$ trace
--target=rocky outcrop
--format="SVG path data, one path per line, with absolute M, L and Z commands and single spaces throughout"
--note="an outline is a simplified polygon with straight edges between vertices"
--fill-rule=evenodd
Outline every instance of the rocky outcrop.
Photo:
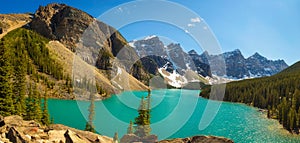
M 9 32 L 20 27 L 21 27 L 25 25 L 31 21 L 31 15 L 29 14 L 0 14 L 0 39 L 6 35 Z
M 96 134 L 91 132 L 79 130 L 73 128 L 58 124 L 53 124 L 49 126 L 44 126 L 34 121 L 25 121 L 19 116 L 13 115 L 15 116 L 11 116 L 5 117 L 0 116 L 0 142 L 7 143 L 38 143 L 42 142 L 61 143 L 115 143 L 112 138 Z M 208 136 L 197 136 L 185 138 L 181 138 L 166 140 L 158 141 L 157 135 L 151 135 L 142 138 L 137 136 L 133 134 L 128 134 L 121 137 L 120 143 L 130 143 L 135 142 L 148 143 L 152 143 L 156 142 L 161 143 L 205 143 L 209 142 L 218 143 L 234 143 L 230 140 L 225 138 L 220 137 Z
M 221 137 L 209 136 L 196 136 L 185 138 L 181 138 L 169 139 L 165 140 L 157 141 L 158 140 L 157 136 L 153 135 L 148 135 L 150 136 L 144 137 L 142 138 L 137 136 L 134 134 L 126 134 L 121 138 L 120 143 L 131 143 L 135 142 L 144 143 L 181 143 L 233 143 L 233 141 L 232 140 Z
M 125 135 L 121 138 L 120 143 L 131 143 L 135 142 L 148 143 L 153 143 L 157 142 L 158 138 L 156 135 L 150 135 L 145 137 L 141 137 L 137 136 L 134 134 L 127 134 Z
M 34 121 L 25 121 L 19 116 L 9 116 L 4 118 L 0 116 L 0 142 L 11 143 L 36 143 L 41 142 L 64 143 L 113 143 L 113 139 L 105 136 L 103 136 L 89 132 L 79 130 L 62 125 L 50 125 L 49 127 L 43 126 L 38 123 Z
M 210 136 L 192 136 L 194 137 L 185 138 L 181 138 L 166 140 L 159 141 L 158 143 L 233 143 L 233 141 L 232 140 L 220 137 Z
M 77 9 L 68 6 L 64 4 L 50 4 L 44 7 L 42 6 L 41 5 L 34 15 L 34 17 L 31 23 L 30 22 L 30 27 L 35 31 L 48 38 L 52 40 L 58 40 L 64 44 L 69 48 L 72 49 L 76 47 L 75 44 L 79 42 L 79 39 L 83 33 L 94 20 L 91 16 Z

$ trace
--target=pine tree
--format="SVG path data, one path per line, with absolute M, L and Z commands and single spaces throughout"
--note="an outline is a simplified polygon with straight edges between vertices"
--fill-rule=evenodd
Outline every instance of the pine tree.
M 34 118 L 34 111 L 33 113 L 34 109 L 34 103 L 33 99 L 34 101 L 33 96 L 32 86 L 30 83 L 29 87 L 28 98 L 26 100 L 26 114 L 24 119 L 29 120 L 33 120 Z
M 118 134 L 116 131 L 113 138 L 113 142 L 116 143 L 120 142 L 119 141 Z
M 0 43 L 0 115 L 4 116 L 8 116 L 14 113 L 15 113 L 15 108 L 14 110 L 12 95 L 13 95 L 12 86 L 13 86 L 11 81 L 12 79 L 12 68 L 9 58 L 10 60 L 10 52 L 8 47 L 2 43 L 2 40 Z
M 133 126 L 133 122 L 131 120 L 130 123 L 127 129 L 127 134 L 133 134 L 134 133 L 133 129 L 134 130 Z
M 24 55 L 21 54 L 23 53 L 19 51 L 18 51 L 17 58 L 14 70 L 14 89 L 13 87 L 14 95 L 14 102 L 16 113 L 14 113 L 21 116 L 25 116 L 26 112 L 26 100 L 25 96 L 26 92 L 26 83 L 25 74 L 27 73 L 26 70 L 27 67 L 25 65 L 27 64 L 19 64 L 21 63 L 25 63 L 25 59 L 26 59 Z M 23 47 L 18 47 L 21 48 Z M 21 50 L 23 49 L 18 49 Z
M 43 102 L 43 108 L 42 112 L 43 110 L 41 122 L 45 125 L 49 125 L 50 124 L 50 120 L 49 115 L 50 117 L 48 110 L 48 105 L 47 101 L 48 103 L 47 96 L 47 92 L 45 92 Z
M 35 85 L 33 91 L 34 96 L 33 100 L 34 99 L 33 101 L 34 109 L 33 111 L 35 115 L 34 118 L 35 120 L 40 122 L 42 118 L 42 114 L 41 103 L 41 97 L 37 87 L 37 85 Z
M 150 108 L 150 103 L 147 103 L 150 101 L 150 97 L 148 94 L 147 98 L 148 98 L 145 102 L 144 97 L 142 97 L 140 105 L 138 112 L 139 112 L 139 116 L 135 118 L 135 123 L 137 126 L 135 128 L 135 135 L 139 136 L 140 137 L 144 137 L 150 135 L 151 130 L 150 125 L 150 111 L 149 106 Z
M 95 110 L 94 112 L 95 108 L 94 102 L 95 98 L 94 95 L 96 91 L 93 89 L 90 91 L 90 105 L 88 111 L 89 111 L 88 122 L 86 122 L 86 127 L 85 129 L 86 131 L 95 132 L 95 129 L 93 123 L 94 116 L 95 114 Z

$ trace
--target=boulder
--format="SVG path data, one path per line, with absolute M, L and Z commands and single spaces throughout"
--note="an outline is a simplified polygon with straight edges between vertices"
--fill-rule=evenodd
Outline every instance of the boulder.
M 134 134 L 127 134 L 125 135 L 121 138 L 120 143 L 130 143 L 135 142 L 148 143 L 152 143 L 157 142 L 158 138 L 156 135 L 151 135 L 144 137 L 140 138 L 142 137 L 137 136 Z
M 233 143 L 233 141 L 232 140 L 221 137 L 209 136 L 192 136 L 194 137 L 185 138 L 181 138 L 165 140 L 160 141 L 157 143 Z
M 102 136 L 91 132 L 85 131 L 80 130 L 72 128 L 62 125 L 58 124 L 57 124 L 53 124 L 55 125 L 51 125 L 47 128 L 51 131 L 48 132 L 53 131 L 51 132 L 56 131 L 63 130 L 65 134 L 67 130 L 71 131 L 77 135 L 78 136 L 82 138 L 84 138 L 89 141 L 97 143 L 113 143 L 113 139 L 109 137 L 105 136 Z
M 129 143 L 136 142 L 140 141 L 140 138 L 137 136 L 133 134 L 127 134 L 123 136 L 120 141 L 122 143 Z
M 70 130 L 67 130 L 65 134 L 64 135 L 66 139 L 66 143 L 88 143 L 90 142 L 79 135 L 75 133 Z
M 22 143 L 29 142 L 29 140 L 25 140 L 29 138 L 27 138 L 20 132 L 14 127 L 10 127 L 8 131 L 8 133 L 6 133 L 6 138 L 12 142 L 15 143 Z
M 49 132 L 48 130 L 48 134 L 49 138 L 48 141 L 51 142 L 65 142 L 65 138 L 64 134 L 66 133 L 66 130 L 50 130 Z
M 0 121 L 0 127 L 5 126 L 3 125 L 7 125 L 19 127 L 37 127 L 37 128 L 41 127 L 40 124 L 32 120 L 33 121 L 24 121 L 23 118 L 17 115 L 11 115 L 13 116 L 8 116 L 3 118 L 1 122 L 1 118 Z

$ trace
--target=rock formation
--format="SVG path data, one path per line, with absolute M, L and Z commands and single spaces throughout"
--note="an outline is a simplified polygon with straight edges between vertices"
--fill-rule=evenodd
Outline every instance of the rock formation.
M 38 123 L 34 121 L 25 121 L 19 116 L 12 116 L 4 117 L 0 116 L 0 143 L 38 143 L 42 142 L 61 143 L 113 143 L 113 139 L 105 136 L 103 136 L 89 132 L 79 130 L 62 125 L 56 124 L 50 125 L 49 127 L 43 126 Z

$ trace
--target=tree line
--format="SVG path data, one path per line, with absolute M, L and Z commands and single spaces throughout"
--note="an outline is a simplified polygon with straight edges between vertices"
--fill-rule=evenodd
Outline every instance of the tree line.
M 49 41 L 45 38 L 32 31 L 20 28 L 9 33 L 0 40 L 0 114 L 4 116 L 15 115 L 19 115 L 28 120 L 35 120 L 46 125 L 50 123 L 50 119 L 48 111 L 47 100 L 48 95 L 47 92 L 47 88 L 51 88 L 52 83 L 45 74 L 57 80 L 69 78 L 68 76 L 64 75 L 62 66 L 51 57 L 49 50 L 46 45 Z M 44 89 L 41 85 L 46 83 L 47 86 Z
M 284 128 L 290 131 L 295 133 L 299 133 L 300 125 L 300 74 L 299 70 L 293 70 L 295 69 L 299 69 L 300 65 L 300 61 L 286 70 L 276 75 L 269 77 L 258 78 L 227 83 L 224 97 L 223 101 L 237 102 L 244 103 L 258 108 L 267 109 L 267 116 L 270 118 L 277 119 L 282 124 Z M 218 93 L 218 91 L 211 92 L 211 86 L 205 86 L 199 95 L 208 99 L 211 95 L 216 97 L 221 95 L 214 95 L 214 93 Z

